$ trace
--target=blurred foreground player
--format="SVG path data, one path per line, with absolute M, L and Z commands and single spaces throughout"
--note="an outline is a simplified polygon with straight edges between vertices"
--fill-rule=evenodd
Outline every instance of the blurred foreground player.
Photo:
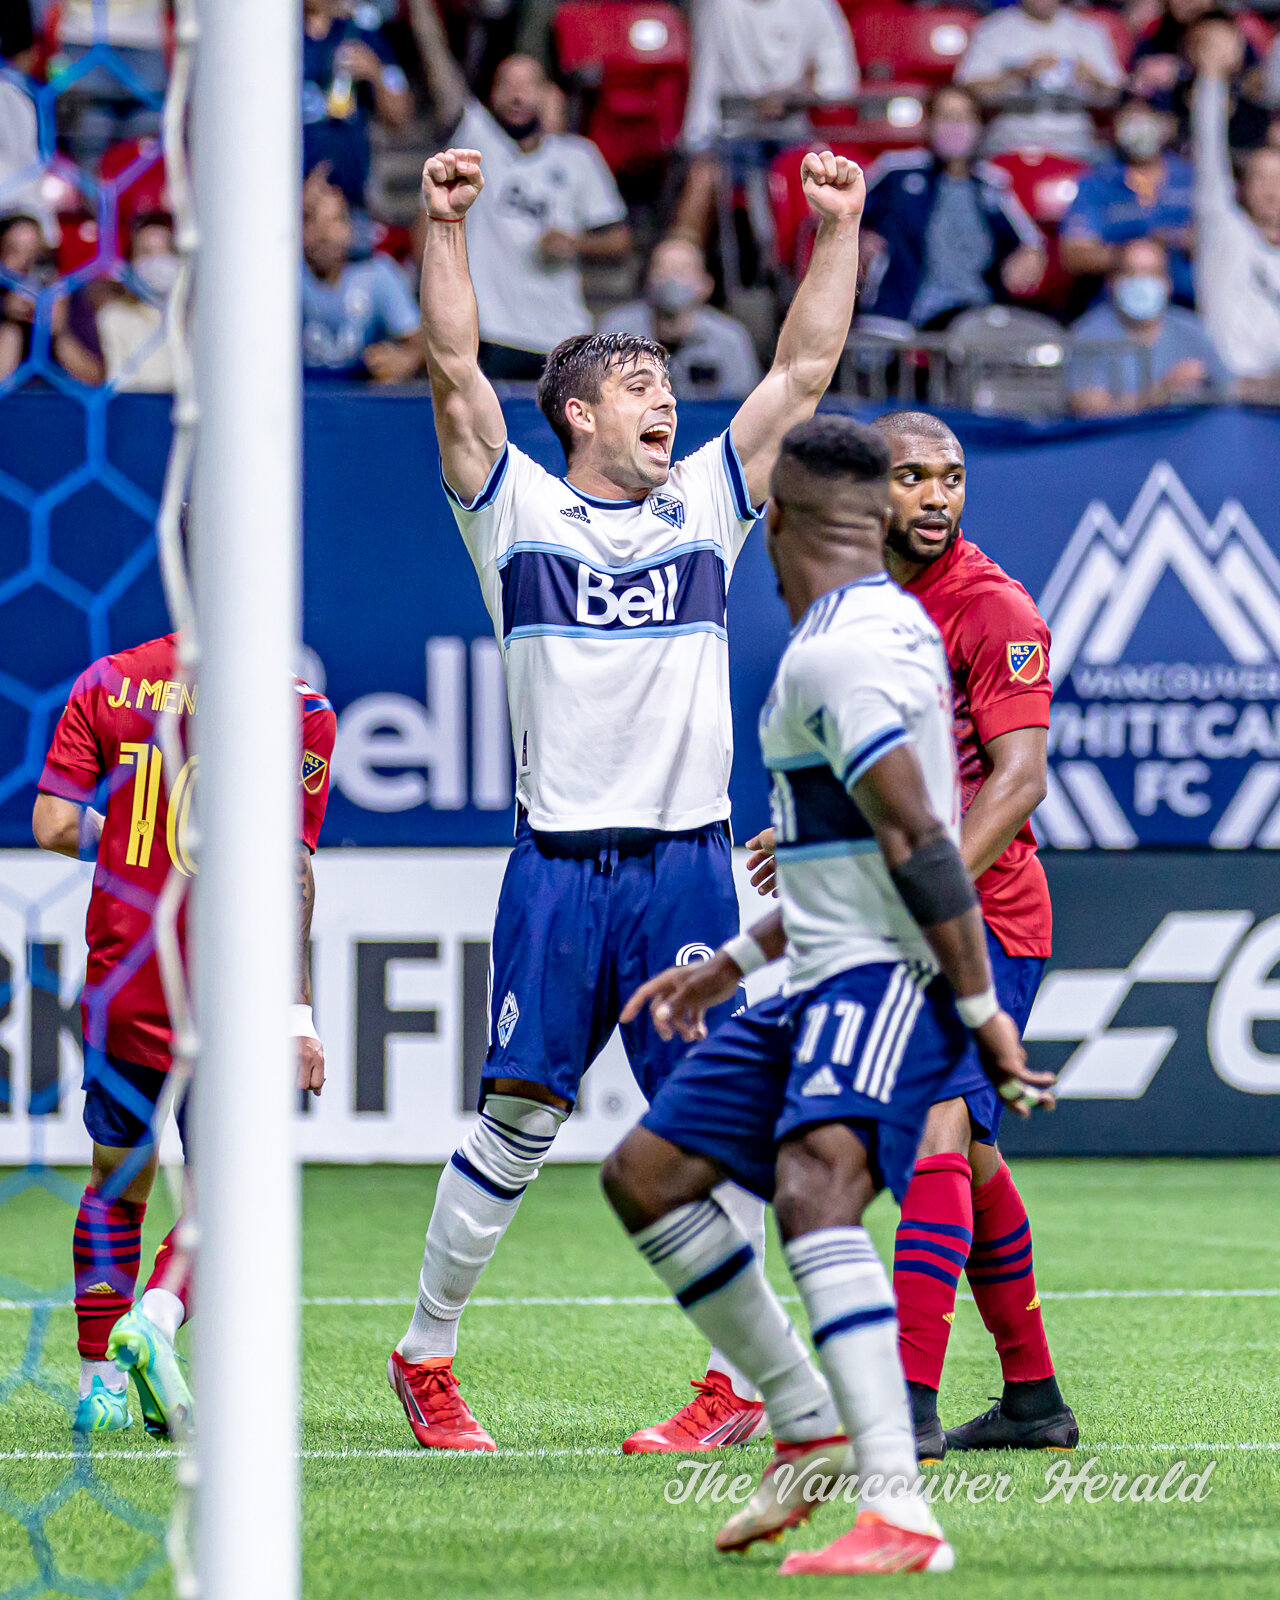
M 494 1441 L 469 1410 L 452 1370 L 462 1310 L 577 1099 L 580 1081 L 618 1023 L 622 1000 L 655 970 L 702 959 L 739 927 L 728 824 L 732 746 L 726 626 L 726 589 L 788 427 L 812 414 L 841 357 L 853 308 L 864 183 L 858 166 L 829 152 L 803 157 L 803 188 L 819 220 L 813 257 L 780 334 L 774 364 L 719 438 L 675 461 L 676 411 L 664 348 L 645 338 L 617 334 L 573 336 L 549 354 L 538 402 L 566 452 L 566 476 L 554 476 L 509 442 L 501 405 L 478 363 L 479 331 L 467 256 L 467 215 L 484 185 L 478 152 L 451 148 L 425 163 L 422 316 L 445 488 L 502 646 L 517 773 L 518 829 L 499 898 L 492 948 L 490 1037 L 476 1125 L 445 1167 L 435 1194 L 412 1322 L 388 1361 L 388 1377 L 423 1448 L 493 1450 Z M 631 1436 L 624 1451 L 703 1450 L 745 1441 L 764 1429 L 763 1411 L 750 1386 L 715 1351 L 695 1400 L 666 1422 Z M 681 1043 L 661 1037 L 645 1014 L 621 1027 L 631 1069 L 649 1099 L 684 1052 Z M 724 1196 L 763 1249 L 763 1206 L 750 1196 Z
M 161 1244 L 142 1302 L 132 1310 L 145 1209 L 158 1165 L 154 1116 L 172 1060 L 172 1032 L 154 945 L 152 914 L 169 872 L 194 873 L 185 838 L 197 769 L 194 756 L 166 783 L 156 726 L 162 713 L 180 717 L 184 749 L 199 691 L 179 683 L 175 636 L 171 634 L 96 661 L 76 682 L 53 737 L 33 814 L 33 831 L 40 848 L 73 857 L 97 857 L 86 927 L 88 958 L 81 1004 L 85 1068 L 85 1124 L 94 1140 L 91 1177 L 80 1203 L 74 1234 L 75 1299 L 81 1360 L 80 1403 L 71 1426 L 80 1432 L 122 1429 L 132 1425 L 126 1395 L 129 1370 L 133 1374 L 146 1429 L 155 1435 L 169 1432 L 169 1418 L 190 1410 L 191 1398 L 172 1345 L 188 1311 L 189 1285 L 174 1262 L 176 1225 Z M 311 1021 L 308 943 L 315 894 L 311 860 L 325 812 L 336 723 L 328 700 L 296 679 L 301 725 L 301 848 L 298 870 L 302 963 L 294 1025 L 299 1038 L 299 1086 L 319 1094 L 324 1080 L 324 1053 Z M 89 805 L 105 780 L 105 814 Z M 185 1097 L 175 1115 L 185 1150 Z M 177 927 L 185 955 L 185 915 Z
M 966 488 L 964 452 L 951 429 L 925 412 L 883 415 L 871 425 L 891 450 L 890 519 L 885 562 L 892 577 L 919 600 L 943 636 L 951 673 L 964 818 L 959 848 L 979 892 L 997 994 L 1004 1009 L 1024 1031 L 1051 950 L 1052 907 L 1029 818 L 1045 794 L 1051 696 L 1048 630 L 1028 592 L 961 533 Z M 972 1051 L 944 1086 L 929 1115 L 896 1237 L 894 1285 L 898 1302 L 903 1360 L 922 1460 L 940 1459 L 948 1449 L 1072 1449 L 1079 1429 L 1058 1388 L 1034 1277 L 1031 1234 L 1025 1206 L 996 1144 L 1003 1108 Z M 961 1264 L 984 1322 L 996 1342 L 1003 1375 L 1003 1396 L 988 1412 L 944 1434 L 936 1407 Z
M 941 637 L 918 603 L 889 581 L 882 560 L 888 513 L 888 454 L 881 439 L 844 417 L 826 416 L 794 429 L 783 443 L 768 514 L 768 548 L 794 627 L 760 720 L 762 754 L 772 776 L 781 909 L 698 966 L 672 968 L 638 990 L 623 1015 L 649 1004 L 657 1027 L 699 1041 L 668 1078 L 641 1123 L 606 1162 L 602 1178 L 611 1201 L 642 1252 L 693 1320 L 763 1391 L 776 1453 L 753 1497 L 719 1533 L 717 1548 L 736 1551 L 805 1520 L 822 1491 L 815 1478 L 846 1467 L 859 1476 L 856 1525 L 825 1549 L 788 1556 L 782 1574 L 861 1574 L 949 1570 L 955 1559 L 922 1492 L 890 1283 L 861 1218 L 881 1187 L 904 1195 L 929 1107 L 972 1043 L 994 1087 L 1025 1111 L 1049 1078 L 1028 1072 L 1016 1025 L 997 1004 L 975 889 L 957 848 L 960 818 L 949 674 Z M 726 1176 L 773 1201 L 789 1267 L 806 1310 L 825 1383 L 768 1284 L 751 1246 L 712 1196 Z M 784 991 L 725 1021 L 707 1038 L 706 1011 L 733 994 L 743 976 L 787 954 Z

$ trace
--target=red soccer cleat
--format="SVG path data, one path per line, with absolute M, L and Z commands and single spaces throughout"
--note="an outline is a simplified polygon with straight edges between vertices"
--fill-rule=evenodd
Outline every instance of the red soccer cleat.
M 823 1549 L 796 1552 L 786 1557 L 779 1569 L 780 1575 L 889 1575 L 911 1572 L 939 1572 L 952 1570 L 955 1552 L 943 1537 L 940 1527 L 934 1522 L 935 1532 L 919 1533 L 904 1528 L 871 1511 L 861 1511 L 853 1528 Z
M 733 1514 L 716 1535 L 715 1547 L 720 1553 L 741 1552 L 760 1540 L 777 1540 L 788 1529 L 806 1522 L 824 1497 L 837 1492 L 849 1458 L 848 1439 L 841 1435 L 823 1439 L 795 1442 L 775 1441 L 774 1455 L 765 1469 L 761 1481 L 743 1508 Z
M 450 1364 L 407 1363 L 397 1351 L 392 1352 L 387 1369 L 390 1384 L 403 1406 L 415 1439 L 425 1449 L 475 1450 L 494 1451 L 496 1446 L 492 1438 L 477 1421 L 462 1396 Z
M 727 1376 L 711 1369 L 703 1379 L 691 1380 L 698 1395 L 667 1421 L 639 1431 L 623 1442 L 623 1453 L 702 1453 L 734 1445 L 743 1445 L 765 1433 L 768 1427 L 762 1402 L 745 1400 L 736 1394 Z

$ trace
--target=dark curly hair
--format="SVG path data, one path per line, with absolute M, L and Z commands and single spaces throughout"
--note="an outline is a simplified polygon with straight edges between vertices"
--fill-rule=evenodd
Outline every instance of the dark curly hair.
M 792 460 L 814 476 L 825 478 L 847 477 L 856 482 L 875 482 L 888 477 L 890 464 L 889 451 L 879 434 L 846 415 L 835 413 L 820 413 L 792 428 L 782 439 L 781 457 Z
M 567 402 L 574 398 L 590 403 L 599 402 L 605 378 L 614 369 L 632 367 L 647 359 L 655 362 L 665 376 L 668 371 L 668 353 L 662 345 L 642 336 L 620 333 L 576 335 L 562 342 L 548 355 L 537 393 L 539 407 L 560 441 L 568 461 L 572 443 L 572 430 L 566 419 Z

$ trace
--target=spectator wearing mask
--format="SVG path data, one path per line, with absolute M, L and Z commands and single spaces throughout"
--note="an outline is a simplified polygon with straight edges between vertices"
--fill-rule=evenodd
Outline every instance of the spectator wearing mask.
M 57 111 L 60 140 L 78 165 L 92 169 L 110 146 L 121 140 L 159 137 L 161 108 L 167 82 L 166 39 L 171 9 L 169 0 L 62 0 L 58 29 L 59 55 L 50 65 L 51 81 L 82 60 L 92 47 L 106 45 L 133 82 L 129 85 L 103 61 L 69 84 L 58 97 Z
M 658 341 L 669 351 L 672 386 L 680 398 L 735 399 L 747 396 L 761 379 L 760 367 L 750 336 L 740 322 L 707 305 L 714 285 L 700 250 L 688 240 L 672 236 L 658 245 L 651 256 L 643 298 L 617 308 L 600 321 L 601 332 L 635 334 Z
M 302 100 L 304 173 L 309 175 L 319 166 L 344 195 L 350 208 L 363 209 L 371 162 L 369 127 L 375 119 L 392 129 L 404 129 L 412 119 L 413 101 L 405 76 L 383 36 L 376 8 L 366 19 L 367 7 L 358 8 L 354 17 L 346 15 L 342 0 L 303 0 L 303 85 Z
M 583 295 L 581 263 L 619 260 L 632 248 L 626 208 L 613 177 L 597 147 L 584 137 L 547 130 L 558 96 L 539 63 L 527 56 L 509 56 L 498 65 L 487 108 L 469 96 L 458 65 L 419 31 L 419 39 L 430 52 L 426 64 L 428 81 L 439 119 L 453 147 L 480 151 L 485 187 L 467 217 L 468 256 L 479 311 L 481 369 L 492 379 L 535 382 L 541 375 L 545 355 L 562 340 L 593 328 Z
M 1268 146 L 1255 150 L 1246 157 L 1238 197 L 1227 139 L 1230 79 L 1240 68 L 1243 56 L 1242 40 L 1231 25 L 1214 20 L 1201 25 L 1189 47 L 1198 72 L 1191 101 L 1197 242 L 1195 265 L 1198 304 L 1211 338 L 1227 368 L 1240 380 L 1240 391 L 1247 399 L 1280 399 L 1280 151 Z
M 1191 253 L 1194 243 L 1192 164 L 1170 150 L 1177 133 L 1176 117 L 1132 96 L 1121 106 L 1114 124 L 1115 155 L 1099 163 L 1081 177 L 1077 194 L 1061 227 L 1061 258 L 1067 270 L 1078 276 L 1104 277 L 1112 271 L 1118 247 L 1136 238 L 1153 237 L 1166 246 L 1175 303 L 1194 307 Z
M 0 270 L 6 281 L 0 282 L 0 380 L 10 377 L 34 352 L 39 356 L 41 347 L 38 328 L 42 300 L 48 307 L 48 350 L 51 357 L 69 376 L 89 386 L 102 383 L 103 371 L 91 314 L 80 295 L 48 295 L 57 277 L 46 257 L 46 248 L 40 222 L 32 215 L 18 214 L 0 218 Z
M 825 100 L 837 103 L 852 100 L 859 87 L 858 65 L 848 21 L 835 0 L 701 0 L 693 12 L 692 67 L 682 138 L 691 162 L 675 220 L 675 228 L 705 247 L 715 210 L 719 164 L 713 148 L 724 127 L 720 101 L 727 96 L 755 101 L 759 120 L 782 125 L 775 131 L 787 141 L 805 137 L 809 128 L 803 115 L 785 120 L 788 100 Z
M 1223 394 L 1228 378 L 1201 320 L 1191 311 L 1170 305 L 1172 284 L 1165 247 L 1156 239 L 1135 239 L 1117 247 L 1108 283 L 1108 300 L 1087 312 L 1071 329 L 1075 344 L 1106 343 L 1117 346 L 1114 352 L 1081 351 L 1070 367 L 1071 405 L 1077 416 L 1100 416 L 1143 411 L 1177 403 L 1190 403 Z
M 106 365 L 107 381 L 121 392 L 171 392 L 174 386 L 173 364 L 164 329 L 165 308 L 178 275 L 179 261 L 176 251 L 172 218 L 165 212 L 144 212 L 135 217 L 130 226 L 127 256 L 129 271 L 124 282 L 113 286 L 97 312 L 97 330 Z
M 363 379 L 388 384 L 407 382 L 420 371 L 423 359 L 417 306 L 402 273 L 388 258 L 377 255 L 354 263 L 350 259 L 352 233 L 349 208 L 341 190 L 312 179 L 304 197 L 303 243 L 305 263 L 302 294 L 302 340 L 304 369 L 309 378 Z
M 867 274 L 861 301 L 862 319 L 888 320 L 918 329 L 941 329 L 963 311 L 988 305 L 998 298 L 1032 291 L 1044 275 L 1046 260 L 1041 235 L 1016 198 L 1004 171 L 974 159 L 983 127 L 977 102 L 968 90 L 951 85 L 936 92 L 930 108 L 927 149 L 887 153 L 870 169 L 861 246 Z
M 958 66 L 955 81 L 970 88 L 985 107 L 999 111 L 988 131 L 986 146 L 989 153 L 1035 148 L 1087 160 L 1096 150 L 1096 135 L 1089 105 L 1104 103 L 1121 84 L 1124 76 L 1110 34 L 1102 25 L 1054 0 L 1022 0 L 1017 4 L 986 16 L 971 35 L 968 49 Z M 1005 104 L 1038 99 L 1078 102 L 1029 108 Z

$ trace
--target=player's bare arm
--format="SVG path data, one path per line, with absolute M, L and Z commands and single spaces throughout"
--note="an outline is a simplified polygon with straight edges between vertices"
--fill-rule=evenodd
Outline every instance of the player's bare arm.
M 426 222 L 420 294 L 423 339 L 443 469 L 450 487 L 466 502 L 479 495 L 506 442 L 505 422 L 496 393 L 480 369 L 478 312 L 467 259 L 465 217 L 484 187 L 479 151 L 451 148 L 429 158 L 424 167 L 422 191 Z
M 95 852 L 101 835 L 103 820 L 102 814 L 89 807 L 53 795 L 41 793 L 37 797 L 33 810 L 32 825 L 35 841 L 41 849 L 77 859 Z
M 819 221 L 813 256 L 782 326 L 772 367 L 735 416 L 730 433 L 742 463 L 752 504 L 765 500 L 782 438 L 791 427 L 812 415 L 831 381 L 845 346 L 854 307 L 857 280 L 859 228 L 866 196 L 863 172 L 855 162 L 829 152 L 805 154 L 802 164 L 804 192 Z
M 972 1030 L 983 1067 L 1013 1111 L 1025 1116 L 1035 1104 L 1053 1104 L 1047 1090 L 1053 1075 L 1029 1070 L 1016 1023 L 994 1002 L 994 988 L 980 908 L 962 860 L 929 807 L 923 776 L 915 752 L 905 743 L 887 753 L 853 786 L 852 797 L 867 820 L 894 883 L 929 944 L 961 1004 L 990 996 L 991 1014 Z
M 1047 786 L 1047 730 L 1043 727 L 1031 727 L 1009 731 L 989 741 L 984 748 L 993 765 L 962 822 L 961 855 L 976 881 L 1005 851 L 1044 798 Z
M 301 1005 L 310 1007 L 312 995 L 311 960 L 311 930 L 315 898 L 315 886 L 311 852 L 303 843 L 299 848 L 297 883 L 299 899 L 299 965 L 298 1000 Z M 299 1051 L 299 1088 L 320 1095 L 325 1079 L 325 1059 L 323 1045 L 318 1038 L 300 1037 L 298 1041 Z
M 669 1040 L 676 1034 L 689 1043 L 706 1037 L 705 1013 L 733 996 L 744 976 L 744 969 L 734 958 L 731 947 L 738 941 L 731 941 L 706 960 L 669 968 L 641 986 L 631 997 L 621 1015 L 621 1022 L 633 1021 L 648 1004 L 655 1026 L 663 1039 Z M 780 910 L 775 912 L 750 928 L 746 937 L 758 946 L 766 961 L 779 960 L 786 948 Z

